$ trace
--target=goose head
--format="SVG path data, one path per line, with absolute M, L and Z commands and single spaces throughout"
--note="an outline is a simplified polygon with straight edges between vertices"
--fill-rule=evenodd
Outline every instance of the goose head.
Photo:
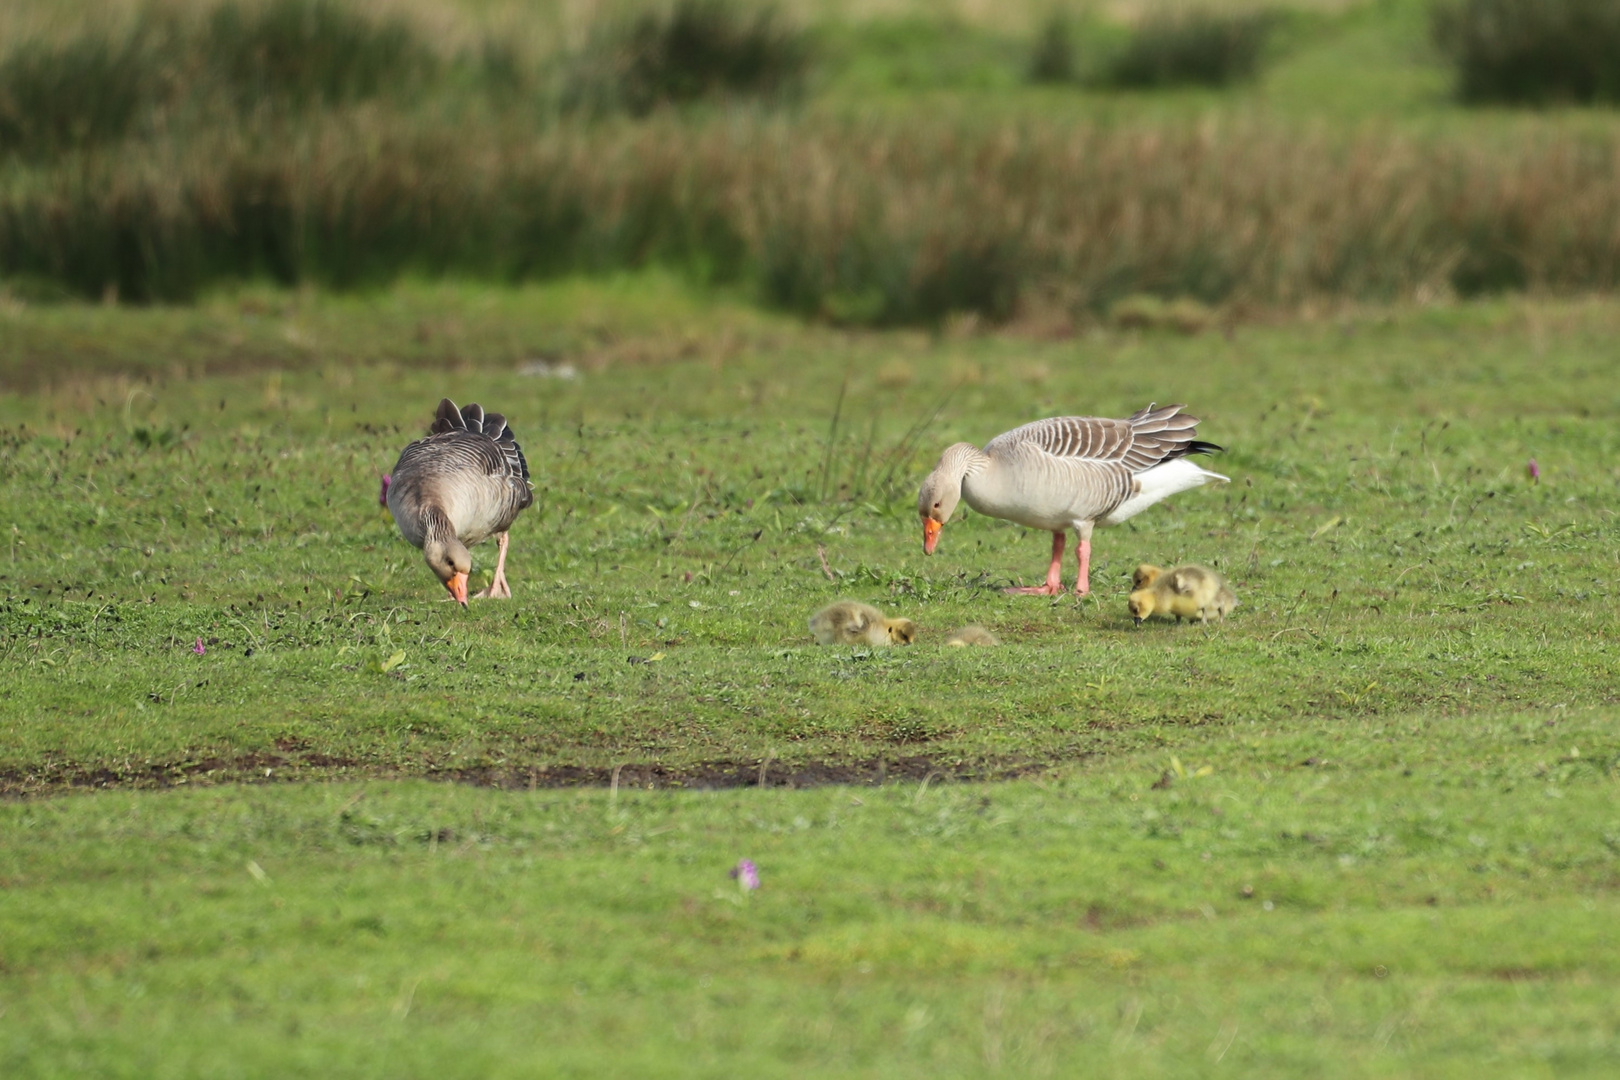
M 1162 568 L 1156 565 L 1143 563 L 1137 566 L 1132 577 L 1132 590 L 1137 591 L 1145 589 L 1152 585 L 1164 572 Z
M 943 525 L 949 521 L 961 497 L 962 481 L 966 471 L 963 456 L 957 453 L 957 445 L 946 450 L 935 468 L 924 481 L 919 492 L 918 511 L 923 527 L 925 554 L 932 554 L 936 548 Z
M 468 582 L 470 570 L 470 554 L 464 544 L 457 538 L 442 539 L 430 536 L 423 544 L 424 559 L 455 600 L 465 608 L 468 603 Z
M 1153 614 L 1156 608 L 1156 598 L 1153 590 L 1150 586 L 1131 593 L 1128 598 L 1128 608 L 1135 622 L 1135 626 L 1140 626 L 1145 620 Z
M 917 626 L 913 620 L 906 618 L 897 618 L 888 620 L 885 627 L 890 643 L 896 645 L 909 645 L 915 642 L 918 632 Z

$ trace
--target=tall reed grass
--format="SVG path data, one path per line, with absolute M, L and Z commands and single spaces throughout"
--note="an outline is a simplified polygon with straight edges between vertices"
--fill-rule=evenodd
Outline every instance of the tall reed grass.
M 1033 122 L 1016 128 L 963 122 L 837 121 L 738 113 L 561 126 L 537 136 L 514 130 L 426 125 L 360 108 L 290 128 L 267 120 L 188 139 L 78 152 L 46 165 L 0 166 L 0 274 L 58 281 L 83 295 L 182 301 L 217 281 L 255 277 L 347 287 L 385 281 L 401 273 L 458 274 L 500 280 L 658 263 L 752 286 L 765 301 L 817 317 L 858 324 L 925 323 L 962 311 L 1002 319 L 1032 305 L 1098 310 L 1133 292 L 1255 304 L 1288 304 L 1314 297 L 1396 298 L 1425 292 L 1612 289 L 1620 279 L 1620 136 L 1545 136 L 1509 146 L 1385 135 L 1338 138 L 1263 124 L 1140 129 Z
M 401 18 L 373 18 L 338 0 L 270 0 L 255 5 L 229 0 L 208 12 L 186 15 L 155 7 L 130 24 L 110 28 L 88 25 L 76 36 L 57 41 L 38 39 L 13 42 L 0 59 L 0 156 L 48 156 L 66 150 L 189 126 L 237 122 L 239 115 L 262 111 L 294 112 L 388 95 L 397 104 L 437 76 L 444 60 Z

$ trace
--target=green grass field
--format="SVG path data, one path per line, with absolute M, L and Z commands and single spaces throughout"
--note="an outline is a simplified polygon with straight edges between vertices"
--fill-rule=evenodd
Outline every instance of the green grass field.
M 1613 301 L 1522 299 L 1435 308 L 1363 309 L 1196 335 L 1104 329 L 847 332 L 781 319 L 655 274 L 500 291 L 427 284 L 347 297 L 249 288 L 182 309 L 6 304 L 0 324 L 0 792 L 0 1071 L 7 1075 L 707 1075 L 746 1067 L 771 1075 L 1612 1075 L 1620 1055 L 1614 920 L 1620 865 L 1614 582 L 1620 566 Z M 1183 495 L 1095 538 L 1092 597 L 1051 602 L 997 591 L 1043 575 L 1047 538 L 975 515 L 951 522 L 934 557 L 921 555 L 914 488 L 942 446 L 1064 411 L 1120 416 L 1152 400 L 1188 402 L 1234 483 Z M 539 498 L 512 533 L 513 600 L 455 608 L 376 502 L 378 480 L 444 394 L 505 411 L 528 453 Z M 1223 626 L 1132 625 L 1123 603 L 1130 569 L 1141 561 L 1206 561 L 1231 576 L 1243 604 Z M 810 645 L 805 617 L 840 595 L 868 600 L 923 626 L 916 647 L 874 652 Z M 971 620 L 999 633 L 1000 649 L 944 649 L 944 633 Z M 765 887 L 745 896 L 726 873 L 743 856 L 759 863 Z
M 964 1076 L 1605 1078 L 1620 1075 L 1620 441 L 1618 129 L 1611 109 L 1468 107 L 1431 31 L 1431 0 L 1210 0 L 1203 8 L 1275 12 L 1256 77 L 1219 88 L 1111 89 L 1105 73 L 1154 4 L 874 0 L 779 5 L 804 35 L 763 68 L 786 88 L 663 100 L 624 92 L 628 1 L 400 0 L 343 4 L 20 0 L 0 6 L 0 1077 Z M 1061 413 L 1123 416 L 1150 402 L 1186 402 L 1232 483 L 1186 493 L 1094 538 L 1090 597 L 1005 596 L 1045 576 L 1049 537 L 961 510 L 924 557 L 916 487 L 944 446 Z M 445 395 L 506 413 L 529 458 L 538 498 L 511 533 L 512 599 L 456 607 L 377 501 L 379 480 Z M 1218 566 L 1242 601 L 1224 624 L 1133 626 L 1125 592 L 1140 561 Z M 843 596 L 919 623 L 911 648 L 816 648 L 806 618 Z M 1071 15 L 1072 79 L 1034 82 L 1034 45 L 1057 10 Z M 999 648 L 945 648 L 963 623 L 992 628 Z M 758 864 L 757 892 L 728 876 L 742 858 Z M 475 549 L 474 590 L 494 560 Z

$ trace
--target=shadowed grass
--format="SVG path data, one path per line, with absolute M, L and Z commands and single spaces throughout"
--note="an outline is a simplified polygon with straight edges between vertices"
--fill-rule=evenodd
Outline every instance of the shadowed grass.
M 1149 15 L 1137 26 L 1125 47 L 1107 65 L 1105 78 L 1110 85 L 1124 88 L 1147 89 L 1189 84 L 1218 87 L 1256 78 L 1276 17 L 1265 11 L 1231 14 L 1202 9 L 1186 10 L 1162 9 Z
M 1434 5 L 1432 27 L 1434 42 L 1453 64 L 1458 98 L 1472 104 L 1501 103 L 1523 105 L 1620 103 L 1620 10 L 1601 0 L 1443 0 Z
M 600 26 L 592 43 L 567 65 L 562 95 L 565 106 L 599 111 L 626 110 L 636 115 L 707 98 L 754 98 L 782 100 L 797 95 L 810 64 L 811 53 L 803 32 L 766 6 L 751 10 L 731 0 L 679 0 L 668 9 L 643 11 Z

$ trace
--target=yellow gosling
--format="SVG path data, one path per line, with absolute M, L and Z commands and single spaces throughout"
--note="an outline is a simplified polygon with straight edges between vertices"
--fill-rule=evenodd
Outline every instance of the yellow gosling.
M 1131 593 L 1128 597 L 1128 608 L 1137 626 L 1152 616 L 1175 617 L 1178 622 L 1185 618 L 1193 618 L 1198 614 L 1199 606 L 1193 598 L 1179 594 L 1168 588 L 1164 582 L 1160 581 L 1146 588 Z
M 999 641 L 994 634 L 982 626 L 974 625 L 967 625 L 952 632 L 947 638 L 945 644 L 954 647 L 979 646 L 994 646 L 999 645 Z
M 888 644 L 899 645 L 911 645 L 916 641 L 918 634 L 917 624 L 912 620 L 902 617 L 883 620 L 883 627 L 888 639 Z
M 1148 587 L 1164 572 L 1162 567 L 1144 563 L 1138 565 L 1133 573 L 1131 591 L 1138 591 Z
M 1128 607 L 1137 625 L 1155 614 L 1180 620 L 1196 618 L 1207 623 L 1211 615 L 1221 619 L 1236 606 L 1237 600 L 1230 587 L 1218 573 L 1205 567 L 1190 565 L 1168 569 L 1150 577 L 1147 585 L 1132 592 L 1128 598 Z
M 819 644 L 863 644 L 874 647 L 912 644 L 917 638 L 917 626 L 912 620 L 903 618 L 889 619 L 877 608 L 857 601 L 841 600 L 818 611 L 809 619 L 809 631 Z

